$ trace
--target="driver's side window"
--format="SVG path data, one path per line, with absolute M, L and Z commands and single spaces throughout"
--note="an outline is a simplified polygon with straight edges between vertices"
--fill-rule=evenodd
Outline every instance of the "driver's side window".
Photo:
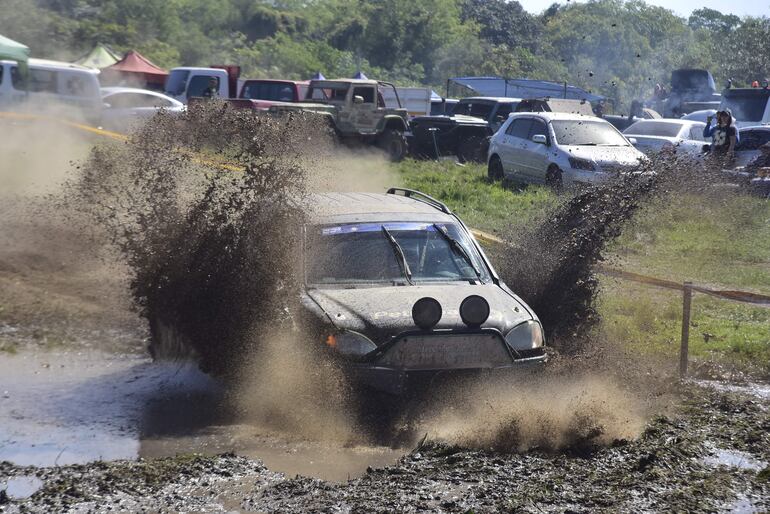
M 373 87 L 355 87 L 353 91 L 353 96 L 359 96 L 363 98 L 363 102 L 367 104 L 375 104 L 375 91 Z

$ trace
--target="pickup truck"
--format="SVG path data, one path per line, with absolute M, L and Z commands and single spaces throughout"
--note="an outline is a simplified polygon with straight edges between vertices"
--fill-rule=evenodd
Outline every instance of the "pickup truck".
M 217 97 L 225 99 L 237 97 L 239 86 L 240 66 L 222 65 L 224 66 L 198 67 L 178 67 L 171 70 L 165 84 L 164 90 L 165 94 L 185 104 L 192 98 L 202 97 L 204 92 L 212 82 L 216 84 Z
M 770 124 L 770 89 L 764 88 L 732 88 L 724 91 L 722 95 L 722 101 L 719 106 L 720 110 L 729 109 L 736 121 L 738 128 Z
M 484 162 L 486 158 L 486 150 L 489 139 L 516 108 L 522 100 L 517 98 L 477 97 L 462 98 L 454 107 L 451 115 L 419 116 L 411 120 L 411 136 L 410 147 L 414 156 L 425 158 L 437 158 L 441 155 L 456 155 L 461 162 Z

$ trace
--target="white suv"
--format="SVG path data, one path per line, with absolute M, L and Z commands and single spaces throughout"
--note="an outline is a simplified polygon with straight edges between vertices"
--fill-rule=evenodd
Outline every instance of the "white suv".
M 629 140 L 607 121 L 593 116 L 550 112 L 512 114 L 491 139 L 487 157 L 489 178 L 496 180 L 505 178 L 524 183 L 547 184 L 557 189 L 565 186 L 600 182 L 620 173 L 633 171 L 647 158 L 634 147 Z

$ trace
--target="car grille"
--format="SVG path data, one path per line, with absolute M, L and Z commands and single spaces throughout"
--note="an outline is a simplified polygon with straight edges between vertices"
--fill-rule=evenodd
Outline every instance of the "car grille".
M 378 365 L 409 370 L 423 370 L 493 368 L 512 365 L 511 356 L 504 342 L 499 335 L 485 333 L 483 334 L 435 334 L 406 336 L 394 343 L 377 361 Z

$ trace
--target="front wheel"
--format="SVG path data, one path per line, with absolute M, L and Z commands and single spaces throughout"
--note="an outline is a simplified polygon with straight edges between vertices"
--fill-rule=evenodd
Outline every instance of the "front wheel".
M 548 168 L 545 179 L 546 185 L 550 187 L 554 192 L 559 193 L 563 190 L 563 172 L 557 165 L 552 165 Z
M 495 155 L 491 159 L 488 165 L 488 178 L 492 181 L 501 181 L 504 177 L 504 171 L 502 163 L 499 157 Z
M 378 146 L 385 151 L 389 160 L 393 162 L 399 162 L 405 158 L 407 151 L 407 146 L 406 139 L 403 132 L 393 129 L 389 129 L 383 133 L 378 142 Z

